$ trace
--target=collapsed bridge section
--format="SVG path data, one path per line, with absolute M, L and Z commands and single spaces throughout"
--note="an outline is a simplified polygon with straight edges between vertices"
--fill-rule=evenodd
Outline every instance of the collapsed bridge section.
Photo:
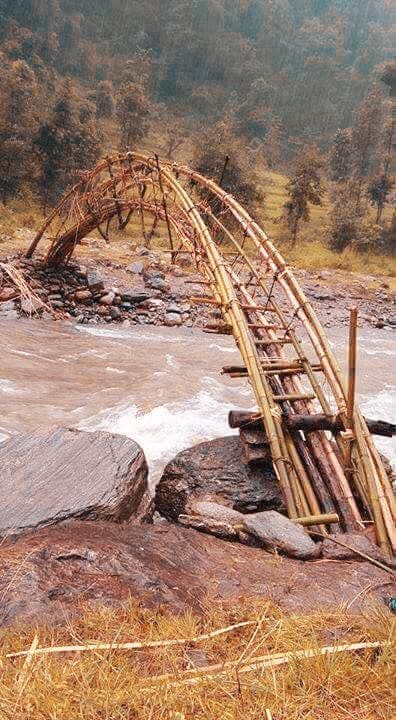
M 374 524 L 378 544 L 387 554 L 396 553 L 396 504 L 391 485 L 364 419 L 357 407 L 348 401 L 346 384 L 316 315 L 287 264 L 261 228 L 238 201 L 213 181 L 185 166 L 132 152 L 103 159 L 92 171 L 81 174 L 81 179 L 47 218 L 28 251 L 30 257 L 45 234 L 50 243 L 46 260 L 49 265 L 61 265 L 69 260 L 79 242 L 96 228 L 107 241 L 115 222 L 121 231 L 137 215 L 143 235 L 148 244 L 160 227 L 165 230 L 172 263 L 187 252 L 202 276 L 202 294 L 191 300 L 212 306 L 215 317 L 214 329 L 232 334 L 242 357 L 242 365 L 231 369 L 230 376 L 248 377 L 257 408 L 254 421 L 262 424 L 289 518 L 314 517 L 322 532 L 364 530 L 367 525 Z M 297 419 L 320 415 L 330 419 L 325 430 L 311 422 L 304 426 Z M 326 525 L 322 515 L 337 516 L 338 525 Z

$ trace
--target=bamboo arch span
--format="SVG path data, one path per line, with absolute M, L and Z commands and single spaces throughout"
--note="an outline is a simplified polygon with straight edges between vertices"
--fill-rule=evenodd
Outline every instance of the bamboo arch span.
M 51 243 L 45 261 L 51 265 L 61 265 L 70 259 L 77 244 L 96 228 L 108 243 L 112 222 L 124 229 L 133 216 L 138 216 L 143 237 L 148 242 L 160 227 L 165 228 L 172 262 L 188 252 L 202 277 L 203 294 L 191 300 L 212 306 L 223 328 L 232 333 L 244 363 L 230 374 L 248 377 L 255 398 L 288 514 L 292 518 L 337 512 L 341 528 L 346 531 L 363 529 L 366 524 L 374 523 L 378 544 L 388 553 L 396 552 L 396 506 L 391 484 L 361 413 L 356 407 L 352 423 L 348 419 L 345 383 L 318 319 L 289 267 L 264 232 L 239 202 L 212 180 L 185 166 L 133 152 L 105 158 L 92 171 L 81 173 L 81 179 L 46 219 L 26 254 L 30 257 L 45 234 Z M 312 415 L 319 412 L 330 417 L 335 414 L 343 429 L 331 435 L 324 431 L 306 433 L 289 431 L 287 420 L 297 414 Z

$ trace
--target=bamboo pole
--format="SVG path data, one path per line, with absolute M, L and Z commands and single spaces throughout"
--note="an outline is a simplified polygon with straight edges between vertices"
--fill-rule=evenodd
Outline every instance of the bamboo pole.
M 347 406 L 347 425 L 350 436 L 347 440 L 347 444 L 345 456 L 345 465 L 347 476 L 350 480 L 354 472 L 351 466 L 352 458 L 352 435 L 354 428 L 355 395 L 356 389 L 356 369 L 357 347 L 357 328 L 358 314 L 357 307 L 353 305 L 350 309 L 349 341 L 348 364 L 348 383 Z
M 175 261 L 175 254 L 173 240 L 171 231 L 170 226 L 167 204 L 165 195 L 164 190 L 162 178 L 162 173 L 159 160 L 159 157 L 156 153 L 155 157 L 158 174 L 158 180 L 160 189 L 162 194 L 163 204 L 168 232 L 169 239 L 171 250 L 171 261 L 173 265 Z

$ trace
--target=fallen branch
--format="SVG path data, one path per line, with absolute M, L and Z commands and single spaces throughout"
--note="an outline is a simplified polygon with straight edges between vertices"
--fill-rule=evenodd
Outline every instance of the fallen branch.
M 359 556 L 366 560 L 372 564 L 393 575 L 395 574 L 395 570 L 393 568 L 389 567 L 367 554 L 338 539 L 336 539 L 330 535 L 325 535 L 317 531 L 312 531 L 308 530 L 309 534 L 321 537 L 326 540 L 330 540 L 334 543 L 348 549 Z
M 35 306 L 44 309 L 49 313 L 57 317 L 59 314 L 57 313 L 47 304 L 30 288 L 23 275 L 23 273 L 16 268 L 10 263 L 4 263 L 0 262 L 0 268 L 6 273 L 13 283 L 20 296 L 21 300 L 24 299 L 30 303 L 31 308 L 30 315 L 36 313 Z
M 304 660 L 315 657 L 327 655 L 331 655 L 342 652 L 353 652 L 361 650 L 381 648 L 386 647 L 391 645 L 390 641 L 377 641 L 373 642 L 365 642 L 336 646 L 326 646 L 318 649 L 314 648 L 305 650 L 267 655 L 261 656 L 254 658 L 249 662 L 238 666 L 237 671 L 238 675 L 262 669 L 268 667 L 274 667 L 286 664 L 296 660 Z M 196 669 L 181 671 L 181 679 L 175 681 L 175 673 L 170 673 L 149 678 L 154 684 L 142 690 L 147 691 L 159 685 L 176 686 L 191 684 L 196 684 L 203 681 L 207 682 L 223 675 L 226 675 L 235 670 L 235 662 L 229 661 Z
M 255 620 L 250 620 L 219 629 L 206 634 L 190 638 L 173 639 L 154 641 L 147 641 L 124 643 L 95 643 L 87 645 L 55 646 L 31 649 L 7 654 L 6 658 L 12 658 L 25 656 L 38 655 L 54 654 L 74 652 L 82 652 L 104 650 L 132 650 L 168 647 L 204 641 L 233 631 L 240 628 L 257 624 Z

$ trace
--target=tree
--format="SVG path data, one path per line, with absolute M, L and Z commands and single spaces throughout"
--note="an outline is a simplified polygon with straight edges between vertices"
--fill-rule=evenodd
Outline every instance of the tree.
M 180 115 L 176 114 L 175 110 L 168 108 L 164 103 L 160 103 L 153 111 L 153 116 L 158 136 L 158 144 L 161 148 L 165 157 L 173 160 L 176 153 L 184 147 L 190 134 L 185 121 Z
M 343 182 L 350 176 L 352 170 L 351 165 L 352 145 L 351 130 L 349 129 L 339 129 L 334 136 L 330 147 L 329 160 L 330 175 L 331 179 L 337 182 Z
M 318 205 L 322 205 L 322 198 L 324 191 L 321 183 L 320 172 L 322 165 L 322 161 L 316 148 L 311 146 L 302 149 L 297 155 L 294 165 L 294 170 L 286 186 L 286 190 L 289 198 L 284 205 L 284 213 L 283 218 L 291 233 L 292 247 L 296 242 L 299 226 L 301 221 L 308 222 L 310 218 L 309 204 Z
M 361 200 L 361 178 L 351 178 L 344 183 L 337 185 L 332 194 L 332 203 L 329 215 L 329 224 L 327 230 L 327 240 L 331 249 L 340 253 L 350 246 L 359 251 L 377 250 L 381 240 L 381 227 L 368 216 Z
M 114 106 L 113 87 L 111 81 L 101 81 L 98 85 L 95 93 L 90 97 L 94 100 L 96 107 L 96 115 L 98 119 L 108 119 L 112 117 L 114 110 Z
M 23 182 L 26 178 L 29 166 L 28 160 L 34 131 L 37 123 L 38 93 L 37 81 L 34 73 L 25 62 L 19 60 L 14 62 L 7 68 L 3 68 L 0 87 L 0 191 L 4 204 L 19 191 Z
M 136 66 L 135 61 L 129 61 L 123 73 L 117 94 L 116 105 L 116 111 L 120 132 L 120 143 L 122 148 L 127 149 L 139 142 L 147 135 L 149 128 L 151 105 L 143 83 L 141 79 L 137 80 Z
M 368 193 L 371 204 L 377 208 L 376 222 L 379 223 L 381 220 L 383 209 L 385 205 L 387 196 L 392 187 L 392 182 L 386 174 L 383 173 L 375 177 L 374 177 L 368 187 Z
M 41 124 L 33 143 L 38 161 L 39 171 L 37 182 L 39 193 L 42 198 L 44 213 L 48 204 L 54 204 L 70 184 L 75 181 L 78 169 L 85 169 L 95 163 L 99 155 L 101 139 L 96 127 L 92 121 L 92 112 L 88 106 L 79 106 L 73 94 L 71 84 L 66 82 L 60 95 L 56 101 L 49 118 Z
M 194 144 L 193 166 L 201 173 L 207 175 L 221 185 L 224 190 L 237 196 L 240 200 L 245 202 L 248 206 L 259 200 L 261 196 L 252 178 L 255 159 L 248 152 L 241 138 L 236 135 L 235 120 L 228 115 L 213 125 L 205 125 L 197 132 Z
M 379 87 L 374 86 L 360 105 L 355 114 L 354 124 L 352 130 L 352 159 L 353 171 L 356 176 L 367 176 L 372 168 L 376 160 L 376 153 L 380 141 L 383 124 L 383 95 Z
M 360 207 L 355 200 L 355 195 L 348 183 L 346 185 L 337 188 L 333 195 L 333 200 L 330 213 L 330 220 L 327 232 L 327 240 L 330 248 L 337 252 L 341 252 L 349 246 L 357 242 L 359 238 L 362 221 L 362 212 Z
M 282 162 L 282 145 L 284 129 L 282 124 L 278 118 L 275 118 L 273 122 L 272 122 L 266 135 L 264 141 L 263 153 L 267 164 L 270 169 L 279 169 Z

